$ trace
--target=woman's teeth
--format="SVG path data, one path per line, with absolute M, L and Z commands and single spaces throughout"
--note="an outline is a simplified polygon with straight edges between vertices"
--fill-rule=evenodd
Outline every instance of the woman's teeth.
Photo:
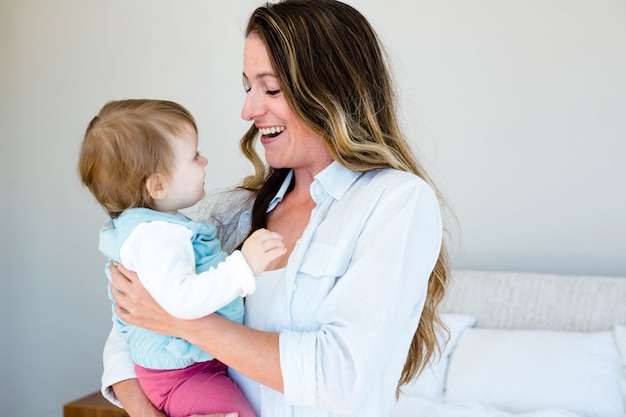
M 259 131 L 263 136 L 272 137 L 276 136 L 281 133 L 286 129 L 283 125 L 279 127 L 263 128 L 259 128 Z

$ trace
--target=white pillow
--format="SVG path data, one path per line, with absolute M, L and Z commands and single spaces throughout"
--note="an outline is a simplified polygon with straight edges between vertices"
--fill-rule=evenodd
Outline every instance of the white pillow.
M 614 329 L 614 336 L 618 351 L 621 354 L 622 364 L 626 366 L 626 325 L 616 325 Z
M 626 407 L 626 325 L 616 325 L 614 329 L 614 334 L 616 345 L 621 357 L 622 369 L 622 387 L 623 399 Z
M 430 363 L 418 377 L 401 388 L 402 392 L 401 397 L 416 397 L 437 400 L 441 398 L 443 391 L 448 364 L 448 359 L 458 339 L 464 330 L 474 325 L 476 321 L 476 317 L 460 314 L 441 314 L 442 319 L 450 331 L 450 337 L 448 343 L 444 346 L 446 339 L 446 334 L 439 334 L 438 338 L 443 348 L 441 355 L 437 355 L 432 359 Z
M 444 396 L 444 402 L 451 403 L 473 400 L 507 411 L 520 413 L 550 408 L 558 408 L 588 417 L 624 416 L 621 386 L 621 364 L 612 332 L 567 332 L 563 331 L 468 329 L 459 340 L 450 360 Z

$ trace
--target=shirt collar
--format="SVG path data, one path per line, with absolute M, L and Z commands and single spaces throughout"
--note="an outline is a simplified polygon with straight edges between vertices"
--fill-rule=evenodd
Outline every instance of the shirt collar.
M 275 208 L 277 204 L 281 202 L 288 189 L 293 177 L 293 170 L 290 170 L 282 184 L 280 188 L 268 206 L 267 211 L 268 213 Z
M 336 161 L 334 161 L 314 177 L 314 181 L 311 185 L 311 194 L 314 200 L 317 201 L 317 197 L 322 190 L 326 193 L 332 196 L 335 200 L 340 200 L 350 187 L 363 173 L 351 171 Z
M 362 174 L 362 173 L 352 171 L 335 161 L 333 162 L 316 175 L 311 186 L 311 195 L 314 201 L 318 202 L 323 192 L 331 195 L 334 199 L 339 200 L 347 191 L 350 187 Z M 293 169 L 288 174 L 280 188 L 268 206 L 267 213 L 275 208 L 277 204 L 281 202 L 285 195 L 289 187 L 293 177 Z

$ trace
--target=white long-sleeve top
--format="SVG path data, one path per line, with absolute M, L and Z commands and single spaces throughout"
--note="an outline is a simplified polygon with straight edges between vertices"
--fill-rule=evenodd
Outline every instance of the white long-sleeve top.
M 182 225 L 165 221 L 151 221 L 138 225 L 120 247 L 120 262 L 127 268 L 137 273 L 143 285 L 152 296 L 169 314 L 182 319 L 193 319 L 205 316 L 214 312 L 236 298 L 254 292 L 256 284 L 254 275 L 240 251 L 235 251 L 222 262 L 206 271 L 200 273 L 196 272 L 194 252 L 191 242 L 193 231 Z
M 243 322 L 244 308 L 242 297 L 254 291 L 256 284 L 255 277 L 240 251 L 234 251 L 229 257 L 221 249 L 220 243 L 215 237 L 217 228 L 207 223 L 195 223 L 181 213 L 173 214 L 163 213 L 144 208 L 135 208 L 125 211 L 121 216 L 108 220 L 100 234 L 100 249 L 108 256 L 136 272 L 143 285 L 158 303 L 169 313 L 183 319 L 199 318 L 215 312 L 237 322 Z M 132 359 L 134 363 L 150 369 L 182 369 L 194 363 L 214 359 L 210 354 L 182 339 L 161 335 L 127 323 L 114 316 L 114 323 L 118 332 L 129 345 Z
M 395 400 L 395 389 L 426 298 L 428 280 L 441 249 L 442 225 L 440 210 L 435 194 L 425 182 L 415 175 L 390 169 L 361 173 L 352 172 L 335 162 L 317 175 L 310 188 L 312 198 L 316 203 L 307 226 L 292 252 L 284 272 L 273 288 L 273 302 L 265 305 L 267 316 L 259 329 L 279 333 L 280 364 L 285 390 L 284 395 L 259 384 L 260 397 L 256 412 L 262 417 L 327 417 L 340 416 L 379 417 L 388 415 Z M 236 194 L 227 194 L 216 217 L 221 220 L 220 238 L 226 250 L 248 232 L 250 215 L 249 204 L 239 209 L 229 204 L 240 204 L 246 199 Z M 114 402 L 111 384 L 133 377 L 124 343 L 112 333 L 105 348 L 104 360 L 103 393 Z M 290 176 L 269 209 L 278 203 L 286 191 Z

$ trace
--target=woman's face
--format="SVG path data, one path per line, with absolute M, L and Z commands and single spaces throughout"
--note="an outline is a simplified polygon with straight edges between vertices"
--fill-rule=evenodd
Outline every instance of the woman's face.
M 247 85 L 247 95 L 241 114 L 243 119 L 254 122 L 261 134 L 260 141 L 264 148 L 266 161 L 272 168 L 291 168 L 295 170 L 302 168 L 309 170 L 312 176 L 316 174 L 332 162 L 332 158 L 327 147 L 321 139 L 299 119 L 289 106 L 286 99 L 282 93 L 277 79 L 273 71 L 266 48 L 261 40 L 254 33 L 246 39 L 244 50 L 244 79 Z

